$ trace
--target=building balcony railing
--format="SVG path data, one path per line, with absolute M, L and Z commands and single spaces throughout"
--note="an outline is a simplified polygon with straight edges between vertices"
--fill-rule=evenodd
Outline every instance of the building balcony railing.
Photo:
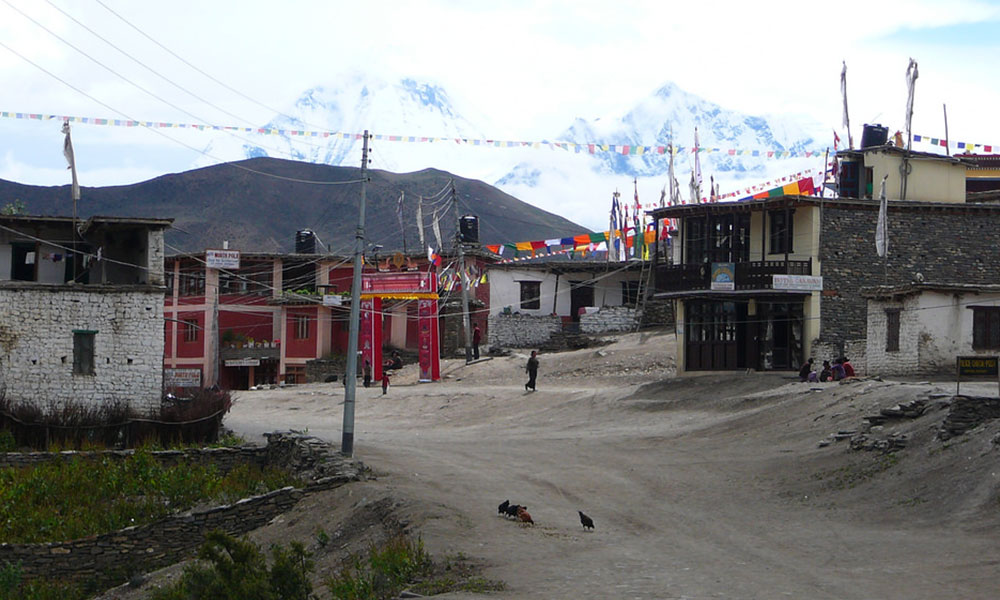
M 777 274 L 784 275 L 812 275 L 812 259 L 807 260 L 780 260 L 754 261 L 735 263 L 734 286 L 735 290 L 764 290 L 772 288 L 772 276 Z M 711 289 L 711 263 L 700 263 L 696 264 L 662 265 L 657 266 L 655 287 L 657 292 L 679 292 Z

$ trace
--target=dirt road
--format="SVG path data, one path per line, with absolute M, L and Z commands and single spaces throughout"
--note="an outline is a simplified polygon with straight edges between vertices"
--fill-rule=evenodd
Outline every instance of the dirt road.
M 964 446 L 971 454 L 962 483 L 979 491 L 976 502 L 915 477 L 924 455 L 892 459 L 850 451 L 842 443 L 820 449 L 816 442 L 831 432 L 858 425 L 863 412 L 883 401 L 942 391 L 929 383 L 914 387 L 873 381 L 814 390 L 778 374 L 741 374 L 671 379 L 673 336 L 632 334 L 605 348 L 542 356 L 537 393 L 524 392 L 524 356 L 507 357 L 465 366 L 463 361 L 447 362 L 442 384 L 416 384 L 414 372 L 404 370 L 384 397 L 378 388 L 358 389 L 355 456 L 374 470 L 378 480 L 364 484 L 402 501 L 399 509 L 435 554 L 460 552 L 484 563 L 486 576 L 506 582 L 505 598 L 995 598 L 1000 549 L 996 542 L 997 485 L 996 449 Z M 225 424 L 249 438 L 276 429 L 300 429 L 340 444 L 343 393 L 340 385 L 318 384 L 289 389 L 241 393 Z M 496 506 L 505 499 L 527 506 L 537 525 L 526 528 L 497 516 Z M 576 510 L 589 514 L 597 529 L 583 531 Z M 952 451 L 938 449 L 937 461 Z

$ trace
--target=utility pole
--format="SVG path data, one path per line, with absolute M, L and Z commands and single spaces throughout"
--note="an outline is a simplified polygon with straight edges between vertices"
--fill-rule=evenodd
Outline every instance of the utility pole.
M 462 292 L 463 322 L 466 363 L 472 362 L 472 354 L 471 327 L 469 311 L 469 298 L 468 291 L 469 283 L 466 273 L 464 250 L 461 229 L 461 216 L 458 204 L 456 191 L 453 178 L 451 181 L 451 192 L 452 200 L 456 213 L 456 242 L 458 254 L 460 279 Z
M 369 134 L 366 129 L 363 134 L 363 148 L 361 172 L 361 190 L 358 223 L 356 234 L 351 295 L 348 347 L 346 360 L 345 389 L 341 453 L 347 456 L 353 456 L 355 400 L 360 311 L 361 280 L 363 266 L 362 261 L 365 239 L 365 214 Z

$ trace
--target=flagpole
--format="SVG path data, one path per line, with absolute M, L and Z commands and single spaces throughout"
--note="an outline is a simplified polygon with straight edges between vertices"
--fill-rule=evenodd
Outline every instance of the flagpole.
M 68 168 L 71 172 L 72 222 L 72 271 L 73 281 L 75 284 L 77 277 L 77 243 L 78 231 L 77 222 L 78 218 L 77 209 L 77 205 L 80 198 L 80 192 L 75 161 L 75 156 L 72 144 L 69 121 L 65 121 L 62 128 L 62 132 L 65 136 L 64 141 L 64 155 L 68 163 Z

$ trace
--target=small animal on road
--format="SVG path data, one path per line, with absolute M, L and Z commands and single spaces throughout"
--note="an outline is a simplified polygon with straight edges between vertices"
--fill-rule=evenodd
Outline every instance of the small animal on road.
M 499 515 L 503 515 L 507 512 L 506 511 L 510 504 L 509 500 L 504 500 L 498 507 L 498 513 Z
M 519 520 L 523 523 L 529 524 L 533 525 L 534 523 L 529 513 L 525 509 L 523 506 L 518 508 L 517 512 L 517 516 Z
M 510 504 L 506 509 L 506 516 L 516 518 L 519 508 L 526 508 L 516 504 Z
M 578 511 L 581 523 L 584 528 L 594 529 L 594 523 L 592 519 L 581 511 Z

